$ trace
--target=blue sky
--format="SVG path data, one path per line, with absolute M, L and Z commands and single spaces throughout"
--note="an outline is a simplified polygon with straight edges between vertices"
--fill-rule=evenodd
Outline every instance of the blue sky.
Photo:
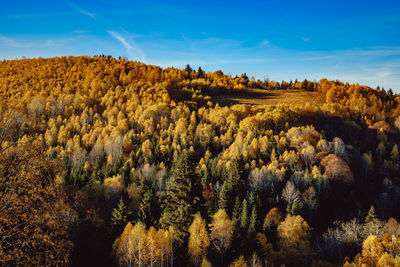
M 187 64 L 210 71 L 219 70 L 235 75 L 243 72 L 261 79 L 267 77 L 272 80 L 286 80 L 303 79 L 318 80 L 324 77 L 363 84 L 391 88 L 400 93 L 400 1 L 396 0 L 298 1 L 283 0 L 279 1 L 191 1 L 115 0 L 111 1 L 101 0 L 65 0 L 39 1 L 16 0 L 2 2 L 0 12 L 0 59 L 11 59 L 25 57 L 42 57 L 101 54 L 126 57 L 162 67 L 183 67 Z

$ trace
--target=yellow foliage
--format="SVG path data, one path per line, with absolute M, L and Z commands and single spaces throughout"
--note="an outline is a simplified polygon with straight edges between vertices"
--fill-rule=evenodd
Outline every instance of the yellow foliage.
M 215 247 L 219 253 L 224 254 L 230 247 L 234 230 L 234 224 L 229 218 L 225 211 L 220 208 L 212 217 L 212 222 L 210 225 L 210 238 Z
M 245 260 L 243 256 L 241 256 L 231 264 L 230 267 L 246 267 L 248 266 L 246 261 Z
M 207 249 L 210 244 L 210 242 L 206 228 L 206 223 L 201 217 L 199 213 L 194 216 L 193 223 L 190 225 L 189 230 L 190 235 L 188 245 L 188 251 L 192 261 L 196 266 L 199 266 L 203 257 L 205 257 L 207 253 Z

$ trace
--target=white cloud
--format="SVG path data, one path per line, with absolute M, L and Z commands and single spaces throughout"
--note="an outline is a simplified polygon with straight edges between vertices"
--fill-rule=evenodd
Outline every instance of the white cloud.
M 96 20 L 96 18 L 94 14 L 86 11 L 82 9 L 79 9 L 79 11 L 80 13 L 90 17 L 94 20 Z
M 370 56 L 399 56 L 400 54 L 400 47 L 396 46 L 392 47 L 374 47 L 367 49 L 355 49 L 350 51 L 353 52 L 357 52 L 363 55 Z
M 108 33 L 114 38 L 120 42 L 125 48 L 127 53 L 131 60 L 132 59 L 137 59 L 141 61 L 144 61 L 145 59 L 145 55 L 141 48 L 132 40 L 130 41 L 128 41 L 126 37 L 122 36 L 121 34 L 111 30 L 105 31 Z
M 82 14 L 91 18 L 96 21 L 97 20 L 95 14 L 87 11 L 83 9 L 74 3 L 70 1 L 66 0 L 63 1 L 75 10 Z

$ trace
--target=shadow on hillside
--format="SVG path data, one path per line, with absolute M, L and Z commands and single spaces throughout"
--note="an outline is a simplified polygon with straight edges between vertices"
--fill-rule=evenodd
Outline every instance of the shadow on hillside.
M 291 104 L 298 105 L 302 105 L 308 103 L 315 105 L 323 105 L 325 102 L 325 96 L 319 93 L 296 89 L 292 89 L 288 90 L 286 89 L 274 90 L 252 89 L 245 90 L 224 92 L 220 92 L 215 94 L 211 94 L 212 101 L 219 104 L 221 106 L 226 106 L 236 104 L 264 105 Z
M 235 92 L 223 93 L 216 94 L 211 96 L 213 102 L 217 103 L 221 106 L 227 106 L 237 104 L 254 104 L 255 99 L 259 100 L 263 100 L 272 99 L 277 97 L 280 95 L 277 93 L 259 89 L 257 90 L 248 89 L 248 90 L 239 90 Z

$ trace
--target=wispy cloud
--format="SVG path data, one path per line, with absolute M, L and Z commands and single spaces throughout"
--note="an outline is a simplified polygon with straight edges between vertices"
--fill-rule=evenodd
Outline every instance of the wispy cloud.
M 91 12 L 89 12 L 83 9 L 74 3 L 70 1 L 65 0 L 63 1 L 75 10 L 84 15 L 87 16 L 96 21 L 97 20 L 95 14 Z
M 335 55 L 324 55 L 320 56 L 312 56 L 301 58 L 300 59 L 300 60 L 305 61 L 319 61 L 332 59 L 336 57 Z
M 79 9 L 79 12 L 85 15 L 90 17 L 95 20 L 96 20 L 96 18 L 94 14 L 89 12 L 82 9 Z
M 400 47 L 398 46 L 389 47 L 385 46 L 387 47 L 372 47 L 368 49 L 354 49 L 350 51 L 353 52 L 359 53 L 363 55 L 370 56 L 399 56 L 400 54 Z
M 396 46 L 388 46 L 384 47 L 375 47 L 359 48 L 325 51 L 310 51 L 304 52 L 290 51 L 283 49 L 277 55 L 285 55 L 289 57 L 293 66 L 292 70 L 295 77 L 305 77 L 318 80 L 322 78 L 334 79 L 367 85 L 372 87 L 381 86 L 394 89 L 400 94 L 400 63 L 398 59 L 400 55 L 400 47 Z M 281 65 L 280 68 L 287 71 L 290 67 Z M 300 67 L 308 71 L 303 72 L 299 71 Z M 283 71 L 279 75 L 283 75 Z
M 136 44 L 133 40 L 127 40 L 127 37 L 122 36 L 121 34 L 115 31 L 109 30 L 108 29 L 107 33 L 117 40 L 125 47 L 126 51 L 126 52 L 131 59 L 139 59 L 140 61 L 144 61 L 145 59 L 145 55 L 140 46 Z
M 305 42 L 307 42 L 311 40 L 311 38 L 307 37 L 302 37 L 301 39 Z
M 0 35 L 0 44 L 3 43 L 6 47 L 17 48 L 22 48 L 27 46 L 19 42 L 14 40 L 14 39 L 9 38 L 3 35 Z

